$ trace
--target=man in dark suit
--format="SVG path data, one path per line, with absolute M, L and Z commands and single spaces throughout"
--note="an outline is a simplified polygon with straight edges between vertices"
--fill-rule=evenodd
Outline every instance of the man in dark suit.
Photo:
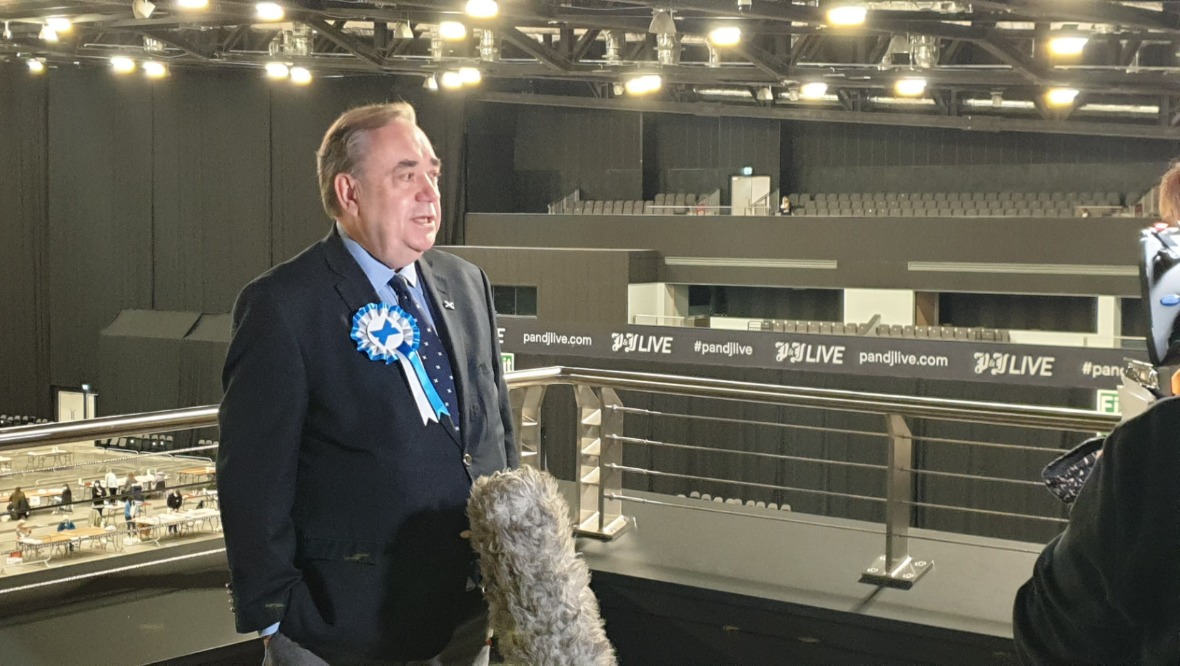
M 487 663 L 486 607 L 476 584 L 478 568 L 466 539 L 465 504 L 473 478 L 518 465 L 507 391 L 503 381 L 489 281 L 478 267 L 432 248 L 440 222 L 439 161 L 408 104 L 384 104 L 346 111 L 328 130 L 316 158 L 324 208 L 336 222 L 328 237 L 248 284 L 235 304 L 233 337 L 225 363 L 218 480 L 238 631 L 265 633 L 269 663 Z

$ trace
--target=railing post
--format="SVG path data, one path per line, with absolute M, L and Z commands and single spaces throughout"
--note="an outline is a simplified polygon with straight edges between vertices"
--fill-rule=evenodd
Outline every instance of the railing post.
M 622 403 L 613 389 L 598 389 L 579 384 L 574 387 L 576 400 L 579 411 L 577 468 L 577 534 L 611 540 L 621 534 L 630 523 L 621 511 L 622 502 L 615 498 L 622 493 L 622 471 L 616 468 L 622 464 L 622 444 L 614 438 L 623 434 L 623 413 L 617 409 Z
M 528 387 L 519 391 L 523 394 L 519 410 L 514 410 L 514 417 L 517 443 L 519 447 L 521 464 L 535 467 L 542 470 L 548 470 L 547 460 L 542 451 L 541 432 L 541 409 L 546 387 L 541 385 Z
M 908 589 L 933 566 L 933 561 L 913 558 L 908 552 L 908 533 L 910 522 L 913 491 L 912 456 L 912 436 L 904 417 L 896 414 L 887 414 L 885 418 L 889 441 L 888 463 L 886 484 L 885 551 L 861 576 L 861 582 Z

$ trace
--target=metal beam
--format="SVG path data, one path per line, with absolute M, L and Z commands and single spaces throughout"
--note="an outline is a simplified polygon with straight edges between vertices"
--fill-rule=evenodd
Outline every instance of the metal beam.
M 789 67 L 788 63 L 751 42 L 749 39 L 736 46 L 732 47 L 732 51 L 748 61 L 760 70 L 775 78 L 781 78 L 787 74 Z
M 570 56 L 571 61 L 576 62 L 582 59 L 593 45 L 601 31 L 598 29 L 587 29 L 579 38 L 572 50 Z
M 383 68 L 384 62 L 381 58 L 370 46 L 360 43 L 336 27 L 321 19 L 309 16 L 300 16 L 294 20 L 315 29 L 322 36 L 366 62 L 379 68 Z
M 168 46 L 178 49 L 203 60 L 211 60 L 216 52 L 208 48 L 195 45 L 190 43 L 186 40 L 170 32 L 160 32 L 138 31 L 142 36 L 154 39 Z
M 1060 22 L 1071 20 L 1081 22 L 1106 23 L 1175 33 L 1180 31 L 1180 22 L 1175 15 L 1126 5 L 1116 2 L 1088 0 L 1009 0 L 1002 2 L 977 0 L 974 4 L 983 7 L 1006 10 L 1022 17 Z
M 830 107 L 822 109 L 801 109 L 778 106 L 771 108 L 748 105 L 732 105 L 693 103 L 689 104 L 620 98 L 605 100 L 547 95 L 525 95 L 483 92 L 473 96 L 480 101 L 510 104 L 602 109 L 637 112 L 673 113 L 709 117 L 743 117 L 812 122 L 822 122 L 940 128 L 988 132 L 1021 132 L 1138 138 L 1173 141 L 1180 140 L 1180 128 L 1163 128 L 1157 125 L 1136 125 L 1080 121 L 1051 121 L 968 115 L 956 117 L 882 112 L 872 113 L 839 111 Z
M 502 39 L 551 68 L 560 72 L 570 72 L 573 68 L 573 63 L 563 55 L 555 50 L 541 44 L 521 32 L 515 27 L 504 25 L 496 29 Z
M 995 38 L 986 38 L 978 40 L 972 40 L 982 49 L 995 56 L 1021 74 L 1030 81 L 1037 84 L 1044 84 L 1049 77 L 1047 70 L 1043 67 L 1019 52 L 1010 45 Z

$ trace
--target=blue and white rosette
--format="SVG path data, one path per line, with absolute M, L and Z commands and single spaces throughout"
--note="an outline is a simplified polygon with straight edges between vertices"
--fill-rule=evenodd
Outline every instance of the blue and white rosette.
M 357 344 L 358 350 L 365 354 L 373 361 L 383 361 L 388 364 L 398 361 L 402 367 L 409 386 L 425 425 L 432 421 L 438 422 L 441 416 L 449 413 L 425 371 L 417 350 L 420 343 L 420 330 L 414 317 L 398 306 L 384 303 L 370 303 L 359 309 L 354 315 L 351 337 Z

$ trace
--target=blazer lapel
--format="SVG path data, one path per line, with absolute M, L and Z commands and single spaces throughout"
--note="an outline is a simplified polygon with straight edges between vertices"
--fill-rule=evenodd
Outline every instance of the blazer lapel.
M 469 404 L 468 383 L 466 375 L 465 365 L 462 361 L 466 356 L 466 350 L 462 334 L 462 327 L 455 310 L 447 308 L 445 304 L 452 301 L 449 285 L 445 275 L 434 271 L 431 260 L 427 254 L 418 263 L 420 273 L 425 281 L 425 288 L 429 295 L 433 305 L 432 314 L 441 339 L 448 351 L 459 399 L 458 416 L 461 433 L 465 439 L 468 425 L 465 416 Z M 448 433 L 454 438 L 454 433 L 448 429 Z M 456 440 L 462 447 L 464 442 Z
M 335 286 L 337 292 L 343 300 L 349 312 L 348 326 L 352 326 L 351 315 L 367 304 L 380 301 L 364 272 L 349 253 L 334 226 L 332 230 L 323 242 L 325 256 L 330 269 L 340 278 Z

